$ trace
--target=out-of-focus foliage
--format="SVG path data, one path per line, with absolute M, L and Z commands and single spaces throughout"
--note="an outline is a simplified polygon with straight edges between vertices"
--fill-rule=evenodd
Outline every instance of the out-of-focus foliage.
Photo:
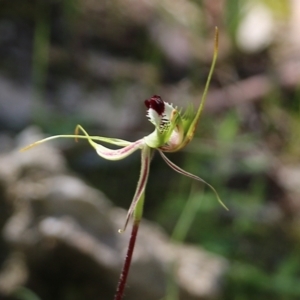
M 199 197 L 200 207 L 186 237 L 187 242 L 196 244 L 227 258 L 232 264 L 219 299 L 299 299 L 300 263 L 299 259 L 300 181 L 300 100 L 299 85 L 300 79 L 299 0 L 269 0 L 185 1 L 181 0 L 157 1 L 122 0 L 108 1 L 41 1 L 34 2 L 18 1 L 24 9 L 20 9 L 10 1 L 2 1 L 0 13 L 0 84 L 5 84 L 2 78 L 10 78 L 16 86 L 4 89 L 12 93 L 5 97 L 2 87 L 0 123 L 8 131 L 17 131 L 29 124 L 38 124 L 49 134 L 68 133 L 79 122 L 94 133 L 132 139 L 151 129 L 144 119 L 143 100 L 155 93 L 161 95 L 164 100 L 182 107 L 185 103 L 199 101 L 212 53 L 214 25 L 220 28 L 219 59 L 205 112 L 199 126 L 198 135 L 184 153 L 170 157 L 190 171 L 202 177 L 216 188 L 222 199 L 229 208 L 229 213 L 220 207 L 212 193 L 198 186 L 190 196 L 191 182 L 170 171 L 155 156 L 146 199 L 145 216 L 161 224 L 171 235 L 188 197 Z M 135 186 L 138 158 L 112 165 L 98 159 L 83 146 L 75 148 L 69 144 L 62 147 L 72 167 L 121 206 L 128 207 Z M 24 109 L 21 105 L 28 102 L 29 109 Z

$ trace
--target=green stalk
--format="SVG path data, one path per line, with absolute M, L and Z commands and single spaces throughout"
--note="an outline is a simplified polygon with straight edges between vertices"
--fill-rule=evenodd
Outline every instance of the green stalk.
M 34 112 L 34 118 L 38 119 L 40 115 L 40 111 L 42 108 L 42 103 L 40 102 L 44 100 L 44 95 L 48 69 L 49 61 L 50 33 L 50 6 L 46 2 L 42 0 L 38 0 L 36 4 L 36 21 L 34 37 L 33 54 L 32 78 L 35 91 L 36 102 L 34 106 L 38 108 Z
M 182 243 L 185 239 L 189 229 L 191 226 L 199 209 L 201 202 L 197 197 L 193 197 L 194 192 L 193 191 L 193 187 L 192 187 L 188 200 L 185 205 L 183 210 L 177 222 L 172 234 L 171 239 L 173 242 L 177 242 Z
M 170 240 L 174 243 L 182 243 L 185 239 L 189 229 L 191 226 L 199 209 L 201 202 L 197 197 L 191 197 L 194 193 L 192 188 L 189 197 L 179 218 L 174 229 Z M 179 293 L 178 288 L 174 280 L 174 275 L 176 271 L 177 265 L 175 260 L 171 264 L 167 280 L 167 287 L 166 296 L 163 300 L 175 300 L 179 299 Z

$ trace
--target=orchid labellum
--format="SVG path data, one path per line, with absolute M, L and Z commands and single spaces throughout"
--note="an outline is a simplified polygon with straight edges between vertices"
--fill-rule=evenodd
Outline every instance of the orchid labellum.
M 121 276 L 115 300 L 122 299 L 137 232 L 142 215 L 145 190 L 150 169 L 150 163 L 154 151 L 158 151 L 165 162 L 174 170 L 179 173 L 196 180 L 203 182 L 211 188 L 215 194 L 219 202 L 225 207 L 214 188 L 209 184 L 199 177 L 188 172 L 182 169 L 169 160 L 164 153 L 167 152 L 175 152 L 180 150 L 188 144 L 192 140 L 202 111 L 204 106 L 209 85 L 215 65 L 217 57 L 218 41 L 218 31 L 216 28 L 215 39 L 215 45 L 212 63 L 201 101 L 199 107 L 196 111 L 189 107 L 184 113 L 176 107 L 166 102 L 159 95 L 154 95 L 145 101 L 147 111 L 146 115 L 149 120 L 155 127 L 152 133 L 134 142 L 113 138 L 94 136 L 90 136 L 81 125 L 77 125 L 74 135 L 60 135 L 49 137 L 34 143 L 21 150 L 26 150 L 32 147 L 47 141 L 59 138 L 67 138 L 86 139 L 96 151 L 98 155 L 107 160 L 120 160 L 125 158 L 137 150 L 141 150 L 141 166 L 140 175 L 132 202 L 129 208 L 123 229 L 118 232 L 123 232 L 126 228 L 131 217 L 133 216 L 134 221 L 132 233 L 127 255 Z M 110 149 L 97 142 L 102 142 L 115 145 L 121 147 L 118 149 Z

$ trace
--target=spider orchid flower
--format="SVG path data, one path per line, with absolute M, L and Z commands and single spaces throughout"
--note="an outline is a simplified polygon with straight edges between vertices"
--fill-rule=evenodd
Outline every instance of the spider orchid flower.
M 196 112 L 190 105 L 184 113 L 176 107 L 162 100 L 161 96 L 155 95 L 145 101 L 147 111 L 146 115 L 151 123 L 155 126 L 154 132 L 134 142 L 113 138 L 94 136 L 89 135 L 82 126 L 77 125 L 74 135 L 58 135 L 46 138 L 29 145 L 20 151 L 24 151 L 37 145 L 47 141 L 59 138 L 67 138 L 86 139 L 95 150 L 100 157 L 109 160 L 120 160 L 127 157 L 137 150 L 141 150 L 141 168 L 140 175 L 134 196 L 126 217 L 125 224 L 121 232 L 125 230 L 132 214 L 137 222 L 142 216 L 142 212 L 133 214 L 140 199 L 143 203 L 144 195 L 149 173 L 151 159 L 154 151 L 157 150 L 169 167 L 181 174 L 204 183 L 210 187 L 223 207 L 227 209 L 213 187 L 201 178 L 182 169 L 172 162 L 165 156 L 164 152 L 174 152 L 178 151 L 187 145 L 192 139 L 202 111 L 204 106 L 209 85 L 217 58 L 218 40 L 218 33 L 216 29 L 214 56 L 202 98 L 199 107 Z M 102 142 L 115 145 L 121 147 L 120 149 L 110 149 L 97 142 Z
M 166 157 L 164 153 L 179 151 L 189 143 L 193 137 L 201 114 L 204 106 L 210 82 L 217 58 L 218 46 L 218 30 L 216 27 L 215 36 L 215 43 L 213 59 L 199 107 L 196 111 L 190 105 L 184 113 L 176 107 L 162 100 L 161 96 L 155 95 L 145 101 L 147 112 L 146 114 L 149 120 L 154 126 L 154 131 L 150 134 L 134 142 L 114 138 L 94 136 L 90 136 L 81 125 L 77 125 L 74 135 L 58 135 L 46 138 L 29 145 L 20 151 L 23 151 L 50 140 L 61 138 L 65 138 L 86 139 L 95 150 L 100 157 L 109 160 L 120 160 L 127 157 L 137 150 L 141 150 L 141 167 L 140 174 L 135 193 L 131 204 L 127 214 L 124 226 L 119 232 L 124 232 L 132 215 L 134 220 L 130 239 L 125 260 L 114 300 L 121 300 L 123 297 L 136 239 L 137 234 L 143 211 L 143 206 L 146 186 L 149 174 L 151 159 L 155 150 L 159 152 L 163 159 L 174 171 L 208 185 L 215 194 L 219 202 L 227 209 L 222 202 L 215 189 L 203 179 L 184 170 L 179 167 Z M 121 148 L 118 149 L 110 149 L 99 143 L 112 144 Z

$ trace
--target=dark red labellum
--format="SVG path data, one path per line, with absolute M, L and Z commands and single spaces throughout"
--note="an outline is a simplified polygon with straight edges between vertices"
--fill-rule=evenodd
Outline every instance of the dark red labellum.
M 149 99 L 145 100 L 145 104 L 148 109 L 150 108 L 154 109 L 157 113 L 157 114 L 161 116 L 163 113 L 165 109 L 165 106 L 163 101 L 160 96 L 156 95 L 154 95 Z

